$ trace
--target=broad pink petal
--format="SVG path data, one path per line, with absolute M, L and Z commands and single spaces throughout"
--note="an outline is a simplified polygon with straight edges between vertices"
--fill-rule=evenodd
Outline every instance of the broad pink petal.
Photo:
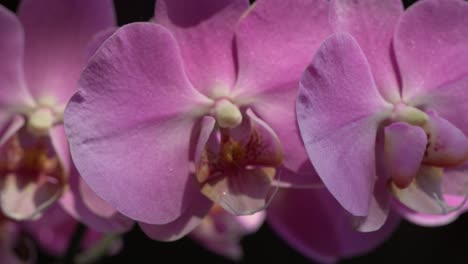
M 412 181 L 417 174 L 425 153 L 427 140 L 425 131 L 421 127 L 413 126 L 403 122 L 397 122 L 385 127 L 385 156 L 386 166 L 388 170 L 389 176 L 396 185 L 401 188 L 407 187 Z
M 102 45 L 110 36 L 115 33 L 118 29 L 117 27 L 112 27 L 103 30 L 94 35 L 90 41 L 89 42 L 87 48 L 88 54 L 88 58 L 91 58 Z
M 438 0 L 430 0 L 417 2 L 409 8 L 402 17 L 396 31 L 394 39 L 395 51 L 402 78 L 403 86 L 402 91 L 404 100 L 412 100 L 416 97 L 424 94 L 431 90 L 436 89 L 447 82 L 459 79 L 468 73 L 468 48 L 468 26 L 468 2 L 459 0 L 452 1 Z
M 367 216 L 376 178 L 375 143 L 379 124 L 382 119 L 382 113 L 391 107 L 383 99 L 379 93 L 372 78 L 372 73 L 363 53 L 354 38 L 347 34 L 335 34 L 324 42 L 311 64 L 306 70 L 301 81 L 297 101 L 297 112 L 300 131 L 310 159 L 321 179 L 338 201 L 352 214 L 358 216 Z
M 93 35 L 106 28 L 115 26 L 115 19 L 112 0 L 96 0 L 46 0 L 42 1 L 30 0 L 22 0 L 18 11 L 19 17 L 24 27 L 26 39 L 25 44 L 25 74 L 29 89 L 34 97 L 51 96 L 55 97 L 59 103 L 65 104 L 76 90 L 78 77 L 87 60 L 86 48 Z
M 327 190 L 303 190 L 281 189 L 268 209 L 267 216 L 268 222 L 279 234 L 283 238 L 294 248 L 306 256 L 322 263 L 333 263 L 342 258 L 347 258 L 365 253 L 372 250 L 388 238 L 398 225 L 399 221 L 394 215 L 390 216 L 387 222 L 379 231 L 368 233 L 362 233 L 354 230 L 350 216 L 330 194 Z
M 122 215 L 106 202 L 99 198 L 79 176 L 75 168 L 72 169 L 69 180 L 69 186 L 68 191 L 63 194 L 60 200 L 60 203 L 63 209 L 75 219 L 83 223 L 87 226 L 95 230 L 105 233 L 122 233 L 130 230 L 133 226 L 133 221 Z
M 427 214 L 434 214 L 445 215 L 453 211 L 458 210 L 462 207 L 465 202 L 466 198 L 463 199 L 455 204 L 449 204 L 444 198 L 442 185 L 443 169 L 438 167 L 425 166 L 421 166 L 417 176 L 413 182 L 408 187 L 401 189 L 392 184 L 390 187 L 394 195 L 398 200 L 400 202 L 416 212 Z
M 72 99 L 65 112 L 65 125 L 75 164 L 84 179 L 97 194 L 123 214 L 135 220 L 153 224 L 163 225 L 176 220 L 187 208 L 183 203 L 187 192 L 199 188 L 194 178 L 189 175 L 189 156 L 191 132 L 196 122 L 197 115 L 202 114 L 211 102 L 192 87 L 184 72 L 182 63 L 175 40 L 169 32 L 160 26 L 150 23 L 135 23 L 123 27 L 110 38 L 104 44 L 92 58 L 83 73 L 80 83 L 81 89 Z
M 15 14 L 0 5 L 0 56 L 1 60 L 0 67 L 0 107 L 1 111 L 15 111 L 10 107 L 14 107 L 18 108 L 27 104 L 32 104 L 32 99 L 26 86 L 23 69 L 24 35 L 23 29 Z
M 251 96 L 262 93 L 284 93 L 289 92 L 294 93 L 303 70 L 312 58 L 314 53 L 326 36 L 331 33 L 328 23 L 328 2 L 323 0 L 301 0 L 292 2 L 280 0 L 258 0 L 242 18 L 236 30 L 236 42 L 238 50 L 239 70 L 239 77 L 235 93 L 245 96 Z M 289 107 L 292 108 L 292 102 L 289 102 Z
M 420 106 L 421 108 L 432 109 L 436 111 L 441 116 L 457 127 L 466 134 L 468 135 L 468 115 L 459 113 L 468 113 L 468 95 L 467 91 L 468 83 L 468 75 L 461 78 L 441 85 L 438 89 L 434 89 L 429 92 L 417 97 L 413 100 L 414 104 Z
M 140 227 L 146 235 L 153 239 L 161 241 L 174 241 L 183 237 L 189 233 L 200 224 L 203 219 L 208 213 L 213 204 L 213 203 L 204 196 L 197 190 L 192 190 L 192 192 L 185 202 L 187 205 L 187 210 L 178 218 L 172 222 L 164 225 L 155 225 L 143 223 L 139 223 Z
M 181 50 L 185 68 L 188 76 L 195 88 L 206 94 L 212 93 L 214 89 L 218 89 L 229 90 L 234 84 L 236 76 L 236 70 L 234 49 L 233 45 L 234 37 L 234 29 L 240 17 L 247 9 L 249 4 L 247 0 L 200 0 L 196 1 L 174 0 L 161 0 L 156 2 L 155 15 L 155 21 L 169 29 L 174 35 Z
M 371 199 L 369 207 L 369 213 L 365 216 L 353 216 L 352 218 L 353 226 L 356 231 L 363 232 L 372 232 L 380 230 L 387 222 L 392 220 L 388 220 L 390 212 L 391 195 L 388 189 L 387 178 L 380 174 L 375 184 L 374 188 L 374 192 Z
M 403 3 L 399 0 L 376 0 L 358 1 L 336 0 L 331 2 L 331 18 L 330 20 L 334 30 L 338 32 L 347 32 L 354 36 L 366 56 L 369 63 L 376 82 L 377 87 L 384 98 L 389 101 L 394 102 L 400 100 L 398 77 L 394 62 L 394 56 L 392 44 L 392 40 L 395 28 L 400 17 L 403 12 Z

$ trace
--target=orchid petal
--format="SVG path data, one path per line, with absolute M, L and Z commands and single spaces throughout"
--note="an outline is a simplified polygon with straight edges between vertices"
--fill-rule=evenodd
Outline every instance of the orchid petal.
M 400 188 L 406 188 L 417 174 L 425 153 L 427 140 L 425 131 L 421 127 L 413 126 L 403 122 L 398 122 L 390 125 L 385 128 L 385 154 L 386 164 L 391 180 Z
M 468 113 L 468 94 L 466 91 L 466 87 L 468 87 L 468 75 L 459 79 L 441 85 L 438 89 L 434 89 L 427 93 L 418 97 L 413 100 L 415 105 L 417 105 L 425 109 L 431 109 L 437 112 L 442 117 L 446 119 L 465 133 L 468 134 L 468 115 L 459 113 Z
M 0 5 L 0 56 L 1 60 L 0 69 L 0 83 L 2 84 L 0 90 L 0 109 L 5 112 L 5 106 L 7 111 L 12 111 L 7 107 L 19 107 L 23 105 L 32 104 L 32 99 L 26 87 L 23 70 L 23 65 L 24 33 L 21 24 L 15 15 L 4 7 Z
M 69 0 L 65 1 L 57 0 L 46 0 L 42 1 L 28 0 L 22 0 L 18 11 L 19 17 L 24 27 L 26 39 L 25 46 L 25 74 L 29 89 L 35 98 L 48 97 L 55 97 L 58 103 L 65 104 L 77 88 L 77 81 L 80 73 L 87 60 L 86 47 L 94 34 L 109 27 L 116 26 L 112 1 L 108 0 Z
M 372 250 L 388 238 L 398 225 L 399 219 L 393 215 L 390 216 L 387 222 L 379 231 L 368 233 L 363 233 L 355 231 L 352 225 L 350 216 L 330 194 L 327 190 L 323 189 L 319 190 L 311 190 L 303 189 L 299 190 L 281 189 L 268 209 L 267 216 L 267 221 L 275 231 L 293 247 L 309 258 L 325 263 L 334 263 L 340 258 L 349 257 L 359 255 Z
M 178 218 L 172 222 L 164 225 L 155 225 L 143 223 L 139 223 L 140 227 L 146 235 L 153 239 L 161 241 L 175 241 L 185 236 L 198 226 L 203 219 L 208 213 L 213 204 L 213 203 L 204 196 L 197 190 L 192 190 L 190 201 L 185 201 L 188 203 L 187 210 Z
M 156 2 L 155 15 L 155 21 L 169 29 L 175 37 L 181 50 L 182 56 L 187 74 L 195 88 L 206 94 L 217 91 L 213 89 L 230 89 L 234 84 L 236 73 L 233 48 L 234 29 L 240 17 L 247 9 L 249 4 L 247 0 L 200 0 L 196 1 L 174 0 L 161 0 Z
M 396 30 L 394 38 L 395 52 L 403 83 L 402 93 L 405 100 L 411 100 L 441 86 L 447 82 L 459 79 L 468 72 L 468 48 L 468 26 L 468 3 L 464 1 L 427 0 L 416 3 L 409 8 L 402 17 Z
M 113 28 L 108 28 L 99 32 L 93 36 L 89 43 L 87 47 L 88 57 L 89 58 L 91 58 L 102 45 L 107 39 L 115 33 L 118 29 L 117 27 L 111 27 Z
M 299 0 L 295 2 L 279 0 L 258 0 L 242 18 L 236 30 L 236 42 L 238 50 L 239 66 L 239 77 L 235 93 L 250 96 L 262 93 L 276 93 L 289 91 L 295 93 L 296 84 L 303 70 L 310 61 L 315 51 L 319 46 L 321 42 L 330 32 L 328 24 L 328 2 L 323 0 Z M 288 106 L 292 109 L 292 100 Z
M 359 216 L 367 216 L 376 178 L 375 142 L 380 121 L 383 119 L 382 114 L 390 108 L 380 95 L 372 78 L 372 73 L 363 53 L 354 39 L 349 34 L 335 34 L 324 42 L 304 74 L 299 89 L 297 104 L 297 113 L 299 126 L 309 157 L 317 172 L 327 187 L 344 208 L 354 215 Z
M 400 100 L 398 78 L 394 63 L 392 40 L 395 28 L 400 17 L 403 13 L 403 3 L 399 0 L 381 0 L 359 1 L 336 0 L 331 2 L 331 22 L 336 32 L 345 32 L 349 33 L 355 37 L 366 57 L 370 65 L 378 88 L 383 97 L 389 101 L 394 102 Z
M 388 220 L 390 213 L 391 195 L 388 191 L 387 178 L 380 172 L 377 180 L 375 184 L 373 195 L 370 202 L 368 215 L 363 217 L 361 216 L 353 216 L 353 223 L 354 229 L 360 232 L 372 232 L 380 230 L 387 222 L 392 220 Z
M 63 194 L 60 200 L 61 207 L 77 220 L 81 222 L 95 230 L 106 233 L 122 233 L 130 230 L 133 226 L 133 221 L 122 215 L 106 202 L 99 198 L 79 176 L 75 168 L 72 168 L 69 180 L 69 190 Z
M 92 58 L 83 73 L 80 83 L 81 89 L 72 99 L 65 112 L 65 125 L 71 148 L 71 152 L 79 172 L 96 194 L 112 205 L 119 211 L 130 218 L 150 224 L 166 224 L 178 219 L 187 208 L 184 202 L 186 193 L 193 189 L 199 190 L 197 182 L 189 176 L 190 137 L 198 115 L 207 110 L 211 102 L 192 87 L 184 72 L 182 63 L 175 40 L 169 32 L 160 26 L 150 23 L 135 23 L 123 27 L 107 40 Z

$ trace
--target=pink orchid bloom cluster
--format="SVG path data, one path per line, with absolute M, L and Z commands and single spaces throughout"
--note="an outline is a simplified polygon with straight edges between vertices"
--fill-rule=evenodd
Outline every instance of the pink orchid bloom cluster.
M 465 172 L 468 153 L 468 121 L 465 117 L 468 80 L 468 2 L 461 0 L 420 0 L 405 10 L 400 0 L 257 0 L 253 4 L 246 0 L 156 0 L 153 20 L 117 27 L 112 0 L 21 0 L 17 15 L 0 5 L 0 263 L 35 263 L 35 250 L 23 235 L 28 233 L 47 254 L 67 257 L 80 223 L 90 228 L 78 243 L 79 252 L 72 261 L 90 263 L 103 256 L 116 253 L 122 247 L 119 235 L 130 230 L 135 222 L 148 237 L 160 241 L 175 241 L 187 235 L 209 251 L 238 262 L 243 256 L 242 239 L 258 230 L 266 221 L 277 234 L 306 257 L 321 263 L 332 263 L 373 250 L 390 236 L 403 218 L 422 226 L 446 225 L 467 209 L 468 176 Z M 19 257 L 12 249 L 21 243 L 29 257 Z

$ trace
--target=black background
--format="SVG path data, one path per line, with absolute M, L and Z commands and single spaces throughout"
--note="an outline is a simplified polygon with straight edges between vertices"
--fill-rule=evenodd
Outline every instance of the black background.
M 392 237 L 375 250 L 363 256 L 340 261 L 341 264 L 367 263 L 468 263 L 468 213 L 448 226 L 433 228 L 427 228 L 419 227 L 407 222 L 403 222 Z M 139 229 L 135 228 L 124 236 L 125 242 L 123 250 L 117 255 L 99 262 L 104 264 L 125 263 L 185 263 L 189 262 L 204 263 L 232 263 L 221 257 L 212 254 L 188 238 L 184 238 L 176 242 L 169 243 L 153 241 L 146 237 Z M 302 256 L 290 247 L 265 224 L 256 235 L 246 237 L 243 241 L 245 256 L 241 263 L 315 263 Z M 115 3 L 119 25 L 137 21 L 145 21 L 153 17 L 154 0 L 114 0 Z M 14 11 L 17 7 L 19 1 L 11 0 L 0 0 L 0 3 Z M 48 263 L 53 261 L 46 256 L 40 255 L 40 263 Z M 415 1 L 403 1 L 407 7 Z

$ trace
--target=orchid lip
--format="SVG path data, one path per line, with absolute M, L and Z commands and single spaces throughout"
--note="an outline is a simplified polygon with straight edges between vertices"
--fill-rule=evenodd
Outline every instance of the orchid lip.
M 282 163 L 283 156 L 282 147 L 277 137 L 271 129 L 248 108 L 239 126 L 232 128 L 224 128 L 220 127 L 212 131 L 209 138 L 200 139 L 199 145 L 202 146 L 197 154 L 196 167 L 196 178 L 200 185 L 200 191 L 207 197 L 234 215 L 242 215 L 251 214 L 264 209 L 269 203 L 276 192 L 277 188 L 273 183 L 279 176 L 278 166 Z

